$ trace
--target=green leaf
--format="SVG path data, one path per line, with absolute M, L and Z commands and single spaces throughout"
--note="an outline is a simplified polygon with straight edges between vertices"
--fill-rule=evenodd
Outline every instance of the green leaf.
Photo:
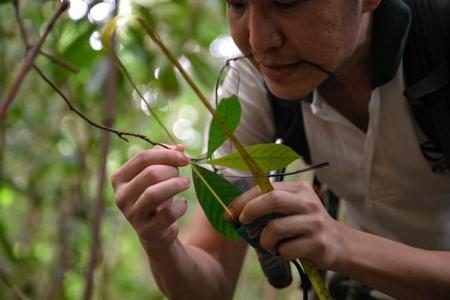
M 0 0 L 0 4 L 5 4 L 11 1 L 12 0 Z
M 233 96 L 221 100 L 216 110 L 217 114 L 222 117 L 225 122 L 228 128 L 232 133 L 236 129 L 239 124 L 241 115 L 241 107 L 239 101 L 237 97 L 233 95 Z M 209 159 L 211 157 L 215 150 L 217 150 L 226 140 L 228 138 L 223 130 L 215 119 L 213 119 L 210 126 L 208 144 L 208 150 L 207 154 Z
M 249 154 L 263 171 L 267 172 L 284 168 L 297 159 L 302 158 L 296 152 L 286 145 L 278 144 L 262 144 L 258 145 L 253 145 L 246 148 Z M 225 156 L 205 162 L 212 165 L 247 171 L 249 170 L 247 165 L 239 153 L 235 152 Z
M 231 183 L 219 175 L 200 166 L 193 163 L 192 166 L 193 170 L 192 174 L 195 189 L 198 200 L 209 221 L 213 227 L 229 239 L 238 239 L 239 235 L 231 221 L 226 221 L 224 218 L 225 209 L 223 205 L 227 206 L 237 197 L 241 195 L 241 191 Z
M 14 196 L 14 191 L 11 189 L 6 187 L 2 187 L 1 189 L 0 187 L 0 206 L 7 207 L 8 207 L 13 203 L 15 195 Z

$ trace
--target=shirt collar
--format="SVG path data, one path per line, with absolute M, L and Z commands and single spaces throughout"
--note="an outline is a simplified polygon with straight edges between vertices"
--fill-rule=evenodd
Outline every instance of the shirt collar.
M 374 17 L 372 37 L 372 89 L 384 85 L 393 79 L 400 65 L 411 24 L 411 11 L 408 5 L 402 0 L 382 0 L 379 6 L 374 12 Z

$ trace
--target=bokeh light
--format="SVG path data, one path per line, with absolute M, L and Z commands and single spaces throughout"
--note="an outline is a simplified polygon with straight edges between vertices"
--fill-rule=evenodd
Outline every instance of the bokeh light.
M 101 41 L 101 36 L 99 31 L 94 31 L 91 35 L 89 40 L 91 48 L 98 51 L 103 49 L 103 45 Z
M 221 35 L 212 41 L 209 48 L 210 53 L 213 57 L 218 58 L 229 58 L 235 56 L 239 56 L 240 52 L 238 48 L 231 37 L 232 36 L 226 35 Z
M 74 20 L 79 20 L 83 18 L 87 13 L 88 9 L 88 5 L 85 1 L 81 0 L 71 0 L 70 2 L 70 6 L 68 12 L 69 17 Z

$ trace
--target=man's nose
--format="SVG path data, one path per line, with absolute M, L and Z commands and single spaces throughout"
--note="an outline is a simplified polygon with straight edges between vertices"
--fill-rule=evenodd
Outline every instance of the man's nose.
M 267 15 L 260 12 L 252 12 L 249 19 L 249 43 L 252 48 L 253 55 L 256 56 L 264 55 L 266 53 L 271 50 L 281 47 L 283 43 L 283 38 L 277 26 Z

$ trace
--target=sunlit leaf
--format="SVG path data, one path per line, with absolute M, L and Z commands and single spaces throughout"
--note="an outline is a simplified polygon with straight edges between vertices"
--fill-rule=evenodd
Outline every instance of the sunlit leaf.
M 119 16 L 117 16 L 108 22 L 103 28 L 101 34 L 101 39 L 103 46 L 108 50 L 112 49 L 111 48 L 111 43 L 113 36 L 115 32 L 119 26 L 124 24 L 128 20 L 123 17 Z
M 0 206 L 9 207 L 12 203 L 14 199 L 14 193 L 12 189 L 6 187 L 2 187 L 1 189 L 0 187 Z
M 230 131 L 232 132 L 236 129 L 239 124 L 241 115 L 241 107 L 238 99 L 235 95 L 221 100 L 216 110 L 217 114 L 222 117 Z M 211 157 L 214 152 L 218 148 L 226 141 L 227 137 L 224 131 L 215 119 L 213 119 L 210 126 L 208 144 L 208 157 Z
M 223 206 L 217 198 L 218 196 L 225 206 L 227 206 L 237 197 L 241 194 L 240 190 L 221 176 L 198 165 L 192 163 L 193 172 L 192 172 L 195 189 L 198 200 L 209 221 L 212 225 L 215 228 L 226 237 L 231 239 L 235 239 L 239 238 L 239 235 L 231 222 L 225 220 L 224 217 L 225 210 Z
M 247 152 L 264 172 L 275 170 L 286 168 L 290 163 L 302 157 L 296 153 L 296 152 L 286 145 L 276 144 L 262 144 L 258 145 L 253 145 L 246 148 Z M 217 166 L 227 167 L 240 170 L 248 171 L 248 167 L 247 165 L 239 153 L 236 152 L 231 154 L 212 160 L 206 162 L 206 163 Z

